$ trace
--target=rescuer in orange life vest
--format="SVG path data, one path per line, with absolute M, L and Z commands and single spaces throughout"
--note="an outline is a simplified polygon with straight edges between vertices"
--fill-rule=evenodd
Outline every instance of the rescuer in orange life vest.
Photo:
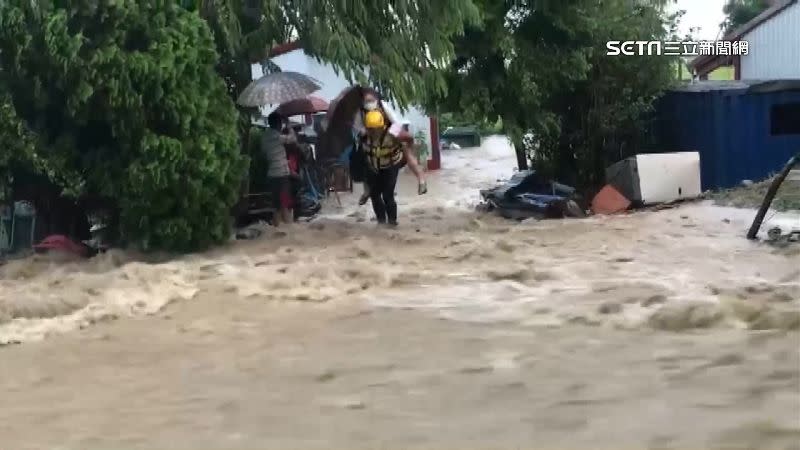
M 403 141 L 391 133 L 384 114 L 379 110 L 374 109 L 366 112 L 364 116 L 365 135 L 361 144 L 367 166 L 366 182 L 369 188 L 369 195 L 377 220 L 381 224 L 397 225 L 397 204 L 395 198 L 395 192 L 399 171 L 405 161 L 406 147 L 409 143 Z

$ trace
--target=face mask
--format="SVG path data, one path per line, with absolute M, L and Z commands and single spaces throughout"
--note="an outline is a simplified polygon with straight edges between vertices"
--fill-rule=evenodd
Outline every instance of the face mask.
M 371 111 L 376 110 L 378 107 L 378 102 L 376 101 L 368 101 L 370 102 L 365 102 L 364 107 L 366 110 Z

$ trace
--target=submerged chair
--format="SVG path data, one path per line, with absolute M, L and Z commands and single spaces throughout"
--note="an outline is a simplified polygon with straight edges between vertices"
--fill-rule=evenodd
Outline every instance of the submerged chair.
M 325 177 L 326 195 L 328 196 L 333 193 L 339 206 L 342 206 L 341 200 L 339 196 L 339 192 L 353 192 L 353 184 L 351 179 L 348 165 L 343 163 L 339 160 L 329 160 L 323 165 L 324 169 Z

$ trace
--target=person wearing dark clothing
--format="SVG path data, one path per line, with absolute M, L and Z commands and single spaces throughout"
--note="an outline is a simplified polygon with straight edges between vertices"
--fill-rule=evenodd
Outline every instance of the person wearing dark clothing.
M 365 116 L 365 125 L 366 131 L 362 146 L 367 165 L 367 184 L 370 188 L 369 195 L 377 221 L 381 224 L 387 223 L 393 226 L 397 225 L 397 204 L 395 198 L 395 191 L 399 170 L 404 160 L 404 143 L 390 133 L 386 125 L 383 114 L 378 111 L 369 111 Z
M 395 196 L 395 189 L 400 168 L 397 166 L 384 169 L 381 169 L 376 172 L 369 172 L 367 176 L 368 183 L 370 184 L 370 198 L 378 223 L 382 224 L 387 223 L 394 226 L 397 225 L 397 215 L 398 211 Z
M 293 215 L 291 211 L 291 200 L 290 191 L 291 187 L 290 178 L 291 173 L 287 158 L 286 145 L 296 144 L 297 140 L 295 135 L 290 129 L 288 134 L 282 134 L 281 129 L 283 122 L 283 118 L 275 112 L 268 116 L 268 127 L 262 134 L 261 148 L 268 162 L 267 184 L 277 206 L 277 211 L 273 219 L 273 225 L 278 226 L 280 222 L 289 223 L 293 222 Z
M 366 89 L 364 93 L 363 113 L 366 120 L 366 115 L 373 111 L 377 111 L 383 113 L 385 125 L 392 137 L 405 143 L 401 147 L 404 157 L 401 168 L 407 165 L 414 174 L 418 181 L 418 194 L 422 195 L 427 193 L 427 184 L 425 180 L 424 172 L 415 155 L 413 149 L 413 138 L 410 133 L 410 125 L 406 122 L 402 123 L 398 123 L 381 102 L 379 94 L 375 91 L 371 89 Z M 370 192 L 369 179 L 364 184 L 364 192 L 359 200 L 360 205 L 365 204 L 370 197 Z M 356 130 L 362 132 L 366 135 L 366 130 Z M 358 160 L 354 160 L 355 163 L 362 163 Z M 360 138 L 366 137 L 362 134 Z

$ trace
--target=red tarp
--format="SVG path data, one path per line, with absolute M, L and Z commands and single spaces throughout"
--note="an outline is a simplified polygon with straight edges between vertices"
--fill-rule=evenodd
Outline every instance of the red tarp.
M 592 201 L 592 211 L 596 214 L 608 215 L 626 211 L 631 205 L 631 201 L 621 194 L 617 189 L 610 185 L 607 185 L 599 191 Z
M 79 243 L 73 241 L 67 237 L 62 235 L 51 235 L 42 240 L 39 244 L 33 245 L 34 249 L 41 251 L 46 251 L 55 250 L 73 254 L 77 256 L 84 257 L 89 256 L 89 249 L 86 245 Z

